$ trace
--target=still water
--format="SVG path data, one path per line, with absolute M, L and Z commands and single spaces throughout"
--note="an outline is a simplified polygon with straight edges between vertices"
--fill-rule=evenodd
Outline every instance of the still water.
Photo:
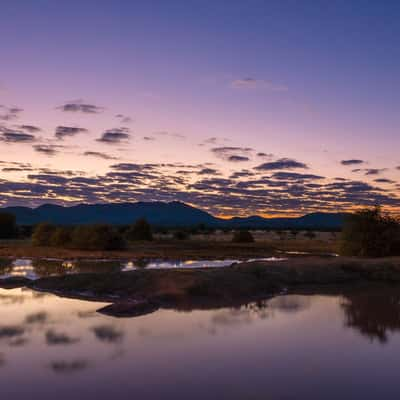
M 114 260 L 89 260 L 71 260 L 49 259 L 24 259 L 0 258 L 0 279 L 4 279 L 18 276 L 33 280 L 44 277 L 83 273 L 106 273 L 131 271 L 139 269 L 167 269 L 190 268 L 209 268 L 228 267 L 240 260 L 234 259 L 208 260 L 174 260 L 152 259 L 138 259 L 130 261 Z M 241 261 L 277 261 L 286 260 L 286 258 L 280 257 L 269 257 L 265 258 L 250 259 Z
M 186 312 L 162 310 L 136 318 L 114 318 L 96 312 L 106 304 L 67 299 L 25 289 L 0 290 L 0 381 L 1 399 L 175 399 L 398 399 L 400 395 L 399 367 L 400 363 L 400 295 L 397 289 L 368 289 L 345 295 L 289 295 L 277 297 L 265 302 L 234 309 L 229 308 Z

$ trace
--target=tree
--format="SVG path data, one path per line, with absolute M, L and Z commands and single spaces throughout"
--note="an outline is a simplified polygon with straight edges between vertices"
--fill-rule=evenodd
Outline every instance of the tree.
M 16 223 L 16 218 L 14 214 L 4 212 L 0 212 L 0 239 L 4 239 L 11 238 L 15 236 L 17 230 Z
M 340 240 L 340 253 L 344 255 L 355 256 L 376 257 L 380 257 L 400 254 L 400 225 L 399 220 L 387 214 L 383 213 L 381 207 L 377 207 L 364 209 L 356 212 L 348 217 L 345 221 Z
M 115 230 L 112 226 L 104 224 L 99 224 L 95 225 L 84 225 L 78 226 L 72 231 L 71 240 L 71 247 L 84 250 L 119 250 L 125 248 L 125 242 L 121 234 Z
M 126 234 L 128 239 L 134 241 L 149 241 L 153 240 L 152 232 L 150 224 L 148 223 L 146 219 L 142 218 L 140 219 L 139 219 L 128 229 Z
M 52 245 L 52 237 L 56 230 L 56 227 L 52 224 L 44 222 L 39 224 L 35 227 L 35 228 L 32 235 L 32 244 L 35 246 L 48 246 Z
M 53 246 L 58 247 L 67 247 L 71 244 L 72 229 L 68 227 L 57 227 L 53 233 L 50 240 L 51 240 L 50 244 Z
M 232 242 L 239 243 L 250 243 L 254 242 L 254 238 L 250 231 L 244 230 L 239 230 L 241 231 L 236 231 L 233 235 Z

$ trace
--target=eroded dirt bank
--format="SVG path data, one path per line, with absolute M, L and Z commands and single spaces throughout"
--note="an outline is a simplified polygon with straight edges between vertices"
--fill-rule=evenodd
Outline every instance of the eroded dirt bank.
M 16 278 L 3 281 L 2 287 L 28 286 L 33 289 L 63 296 L 95 301 L 103 301 L 113 303 L 101 311 L 107 314 L 117 316 L 132 316 L 145 314 L 160 308 L 172 308 L 183 310 L 239 306 L 252 301 L 262 300 L 281 293 L 312 290 L 329 291 L 335 288 L 346 288 L 369 283 L 399 285 L 400 281 L 400 258 L 374 259 L 332 258 L 331 259 L 311 257 L 291 259 L 286 261 L 270 262 L 259 261 L 235 264 L 226 268 L 163 270 L 143 270 L 102 274 L 82 274 L 43 278 L 32 282 L 27 280 Z

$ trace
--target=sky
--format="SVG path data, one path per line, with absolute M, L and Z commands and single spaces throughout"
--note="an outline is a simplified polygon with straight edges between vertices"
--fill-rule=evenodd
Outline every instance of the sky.
M 36 206 L 46 203 L 64 204 L 151 201 L 183 201 L 219 216 L 248 215 L 300 215 L 317 211 L 339 211 L 380 204 L 390 211 L 400 212 L 400 76 L 400 23 L 400 1 L 317 0 L 309 1 L 208 0 L 162 1 L 85 0 L 62 2 L 47 0 L 2 0 L 0 17 L 0 205 Z

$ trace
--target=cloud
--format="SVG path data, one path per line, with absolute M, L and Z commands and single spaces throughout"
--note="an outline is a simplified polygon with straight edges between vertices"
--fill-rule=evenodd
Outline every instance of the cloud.
M 304 163 L 288 158 L 281 158 L 276 161 L 264 163 L 254 168 L 257 170 L 266 170 L 264 171 L 273 170 L 294 169 L 308 169 L 308 166 Z
M 122 114 L 118 114 L 115 116 L 121 123 L 125 124 L 126 123 L 130 123 L 132 122 L 132 118 L 128 116 Z
M 166 131 L 156 131 L 158 132 L 153 132 L 154 135 L 163 136 L 167 136 L 174 137 L 180 139 L 185 139 L 186 137 L 184 135 L 177 133 Z
M 257 157 L 264 158 L 272 158 L 273 156 L 273 154 L 272 153 L 258 152 L 257 155 Z
M 34 145 L 33 147 L 35 151 L 49 156 L 52 156 L 58 153 L 58 149 L 61 148 L 62 148 L 62 146 L 50 145 Z
M 0 140 L 9 143 L 30 143 L 35 141 L 36 139 L 34 135 L 26 133 L 19 131 L 14 131 L 6 129 L 5 128 L 0 135 Z
M 127 140 L 130 138 L 129 129 L 125 128 L 114 128 L 116 129 L 111 129 L 104 132 L 101 137 L 96 141 L 109 144 L 117 144 Z
M 370 169 L 365 169 L 365 175 L 378 175 L 387 170 L 386 168 L 376 169 L 378 168 L 374 168 Z
M 88 132 L 88 130 L 84 128 L 77 127 L 63 126 L 57 126 L 55 131 L 55 135 L 58 139 L 62 139 L 65 137 L 69 136 L 73 136 L 80 133 L 84 133 Z
M 347 166 L 357 165 L 364 164 L 365 162 L 365 161 L 358 159 L 350 159 L 346 160 L 342 160 L 341 163 L 342 165 Z
M 394 181 L 389 179 L 383 178 L 378 178 L 374 180 L 374 182 L 378 183 L 382 183 L 393 184 L 397 182 Z
M 211 168 L 210 168 L 204 168 L 199 171 L 198 170 L 198 175 L 216 175 L 220 173 L 215 169 Z
M 93 151 L 87 151 L 82 154 L 85 156 L 95 157 L 107 160 L 115 160 L 118 158 L 109 155 L 105 153 Z
M 375 168 L 365 168 L 363 169 L 359 168 L 357 169 L 353 169 L 352 172 L 354 173 L 363 172 L 366 176 L 373 175 L 378 175 L 387 170 L 386 168 L 379 168 L 381 169 Z
M 261 79 L 257 79 L 250 77 L 245 78 L 233 80 L 230 84 L 231 87 L 235 89 L 261 89 L 269 91 L 278 92 L 288 91 L 287 87 L 283 85 L 278 85 L 266 80 Z
M 69 102 L 57 108 L 65 112 L 78 112 L 88 114 L 97 114 L 103 112 L 104 108 L 91 104 L 84 103 L 80 101 L 76 101 L 78 102 Z
M 20 125 L 19 128 L 20 129 L 24 131 L 26 131 L 30 133 L 36 133 L 41 131 L 41 128 L 38 127 L 33 125 Z
M 223 160 L 231 162 L 241 162 L 250 160 L 249 156 L 253 151 L 253 149 L 248 147 L 240 147 L 226 146 L 221 147 L 216 147 L 211 149 L 211 152 L 217 157 Z
M 279 180 L 320 180 L 325 179 L 325 177 L 317 175 L 311 174 L 303 174 L 291 172 L 277 172 L 272 175 L 272 178 Z
M 250 158 L 245 156 L 233 155 L 231 156 L 229 156 L 227 160 L 231 162 L 245 162 L 250 161 Z
M 9 120 L 13 120 L 18 118 L 20 113 L 22 113 L 24 110 L 22 108 L 14 107 L 7 107 L 3 105 L 0 105 L 0 120 L 9 121 Z

